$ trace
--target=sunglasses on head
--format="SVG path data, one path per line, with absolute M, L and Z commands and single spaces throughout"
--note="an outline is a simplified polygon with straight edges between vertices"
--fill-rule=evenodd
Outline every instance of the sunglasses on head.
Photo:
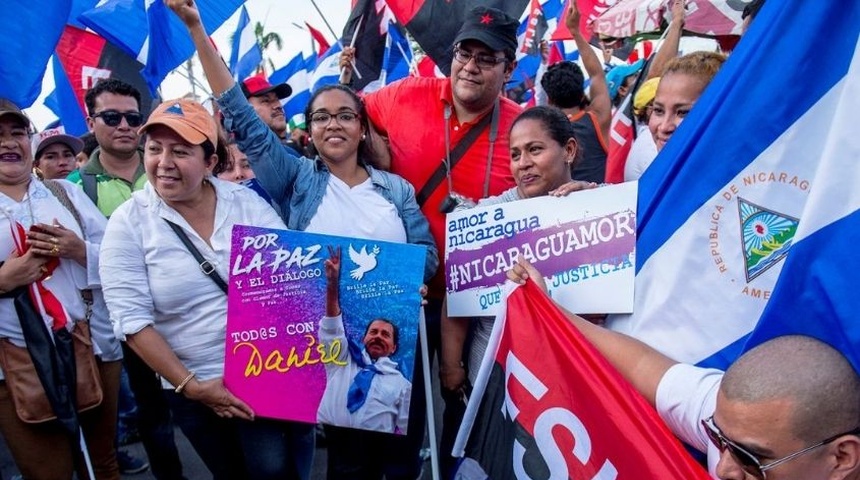
M 715 424 L 712 416 L 701 422 L 711 442 L 722 452 L 728 450 L 733 457 L 741 466 L 745 472 L 759 479 L 766 480 L 766 472 L 771 469 L 829 443 L 843 436 L 860 434 L 860 427 L 855 429 L 832 436 L 812 445 L 769 463 L 763 464 L 756 455 L 750 452 L 748 448 L 727 438 Z
M 100 117 L 107 126 L 114 127 L 118 126 L 121 123 L 123 116 L 126 120 L 128 126 L 133 128 L 138 127 L 143 124 L 143 115 L 138 112 L 121 112 L 114 110 L 106 110 L 92 115 L 93 118 L 98 118 Z

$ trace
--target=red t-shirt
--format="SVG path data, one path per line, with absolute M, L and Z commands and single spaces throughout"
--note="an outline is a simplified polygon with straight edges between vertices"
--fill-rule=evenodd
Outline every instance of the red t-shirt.
M 451 79 L 409 77 L 364 97 L 370 120 L 381 134 L 388 137 L 392 160 L 390 169 L 414 185 L 417 194 L 445 158 L 444 109 L 446 104 L 452 105 L 452 112 L 449 124 L 450 144 L 452 149 L 480 118 L 468 123 L 459 123 L 453 106 Z M 453 187 L 455 192 L 477 201 L 482 198 L 489 155 L 489 126 L 479 136 L 452 170 Z M 510 157 L 508 135 L 513 121 L 522 111 L 521 107 L 507 98 L 501 98 L 498 130 L 490 169 L 489 196 L 497 195 L 515 185 L 510 169 Z M 428 219 L 430 227 L 440 253 L 440 268 L 431 285 L 431 292 L 437 295 L 441 294 L 444 283 L 445 223 L 439 206 L 448 193 L 447 179 L 438 186 L 421 209 Z

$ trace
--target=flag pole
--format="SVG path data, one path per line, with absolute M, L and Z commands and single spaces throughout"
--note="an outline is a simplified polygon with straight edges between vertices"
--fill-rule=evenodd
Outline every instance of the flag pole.
M 327 20 L 325 16 L 317 5 L 315 0 L 311 0 L 311 3 L 314 7 L 322 19 L 324 23 L 334 37 L 336 39 L 340 37 L 333 29 Z
M 349 46 L 352 48 L 354 47 L 356 40 L 362 24 L 364 15 L 362 14 L 359 18 L 355 29 L 353 32 L 351 41 Z M 346 68 L 342 68 L 339 79 L 339 83 L 344 84 L 349 83 L 349 74 Z M 360 80 L 362 77 L 356 66 L 354 55 L 351 63 L 352 67 L 352 71 L 357 77 Z
M 438 468 L 439 462 L 439 454 L 436 440 L 435 423 L 435 419 L 433 403 L 432 383 L 430 373 L 430 364 L 425 315 L 423 306 L 420 311 L 419 324 L 419 333 L 424 379 L 424 384 L 429 442 L 431 457 L 431 468 L 432 480 L 440 480 Z

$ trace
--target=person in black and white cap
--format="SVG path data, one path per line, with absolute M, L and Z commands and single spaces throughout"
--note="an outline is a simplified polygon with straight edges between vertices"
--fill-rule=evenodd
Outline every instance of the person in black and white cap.
M 63 127 L 47 129 L 33 136 L 32 149 L 34 156 L 34 167 L 43 179 L 65 179 L 76 167 L 76 157 L 83 147 L 83 142 L 76 137 L 66 134 Z

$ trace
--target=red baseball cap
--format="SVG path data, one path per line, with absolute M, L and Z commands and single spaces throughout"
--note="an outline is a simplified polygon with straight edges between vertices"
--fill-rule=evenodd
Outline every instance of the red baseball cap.
M 241 84 L 242 90 L 246 98 L 253 96 L 260 96 L 268 94 L 270 92 L 274 92 L 279 99 L 284 99 L 290 96 L 292 92 L 291 87 L 285 83 L 280 84 L 276 86 L 272 86 L 262 73 L 243 80 Z

